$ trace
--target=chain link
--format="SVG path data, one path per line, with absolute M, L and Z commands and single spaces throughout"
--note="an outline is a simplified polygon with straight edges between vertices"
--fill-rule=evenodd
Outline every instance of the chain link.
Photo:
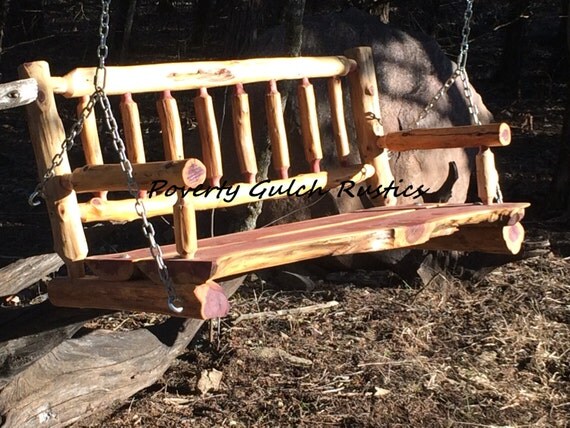
M 168 298 L 168 308 L 177 314 L 183 312 L 183 307 L 177 306 L 178 298 L 171 278 L 164 260 L 162 250 L 155 238 L 155 231 L 153 225 L 149 222 L 147 212 L 143 201 L 140 196 L 140 188 L 134 176 L 132 164 L 126 154 L 125 145 L 120 135 L 118 126 L 109 100 L 105 92 L 106 79 L 107 75 L 106 62 L 109 52 L 107 41 L 109 35 L 110 9 L 111 0 L 101 0 L 102 6 L 99 33 L 99 44 L 97 50 L 98 65 L 94 78 L 94 91 L 89 100 L 76 121 L 72 126 L 69 134 L 61 144 L 61 150 L 53 157 L 51 166 L 47 170 L 42 179 L 28 199 L 30 205 L 35 206 L 39 205 L 38 197 L 45 198 L 44 192 L 47 181 L 55 176 L 55 169 L 63 162 L 65 153 L 73 147 L 75 139 L 82 130 L 85 121 L 98 102 L 103 111 L 106 129 L 110 132 L 113 146 L 119 157 L 120 165 L 126 176 L 128 191 L 135 200 L 135 211 L 142 221 L 142 231 L 149 244 L 149 251 L 157 265 L 159 277 L 164 285 Z
M 474 96 L 469 83 L 468 75 L 466 70 L 469 47 L 469 38 L 471 30 L 471 22 L 473 15 L 473 0 L 466 0 L 466 9 L 464 15 L 464 23 L 461 34 L 462 38 L 460 52 L 457 59 L 457 67 L 440 89 L 428 103 L 419 115 L 413 126 L 417 127 L 425 119 L 439 101 L 449 90 L 459 77 L 462 81 L 464 93 L 467 100 L 470 117 L 470 121 L 476 125 L 481 125 L 478 108 L 474 100 Z M 497 180 L 496 199 L 498 203 L 503 203 L 503 197 L 499 182 Z
M 428 103 L 414 123 L 415 127 L 418 127 L 420 123 L 424 120 L 443 96 L 448 92 L 451 87 L 460 76 L 463 81 L 465 87 L 469 92 L 464 92 L 468 101 L 471 116 L 476 124 L 480 124 L 478 117 L 478 111 L 472 100 L 468 82 L 466 69 L 469 46 L 469 37 L 471 29 L 471 22 L 473 15 L 473 0 L 466 0 L 467 5 L 464 15 L 464 24 L 462 30 L 462 39 L 460 51 L 457 60 L 457 67 L 440 89 Z
M 120 135 L 117 123 L 112 110 L 110 102 L 104 90 L 107 76 L 106 62 L 108 55 L 108 50 L 107 40 L 109 33 L 110 16 L 109 12 L 111 0 L 102 0 L 102 9 L 99 33 L 100 38 L 97 53 L 99 63 L 95 75 L 94 84 L 100 105 L 103 110 L 107 129 L 111 134 L 113 146 L 119 157 L 121 167 L 126 176 L 128 191 L 135 200 L 135 211 L 142 221 L 142 231 L 149 244 L 149 250 L 157 265 L 158 273 L 167 293 L 169 310 L 179 314 L 183 311 L 183 307 L 177 305 L 178 298 L 173 283 L 164 260 L 162 250 L 155 238 L 155 231 L 153 226 L 149 221 L 144 203 L 140 196 L 141 192 L 134 176 L 132 164 L 126 154 L 125 145 Z

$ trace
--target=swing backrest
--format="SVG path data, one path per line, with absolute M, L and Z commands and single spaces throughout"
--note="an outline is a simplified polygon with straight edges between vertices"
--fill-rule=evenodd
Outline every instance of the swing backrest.
M 172 213 L 174 206 L 183 204 L 192 211 L 223 207 L 288 196 L 270 193 L 268 187 L 292 188 L 292 194 L 299 186 L 306 185 L 324 189 L 335 187 L 342 181 L 351 180 L 357 183 L 368 180 L 373 186 L 390 182 L 392 178 L 387 158 L 375 142 L 383 132 L 379 120 L 380 110 L 375 72 L 370 48 L 356 48 L 347 52 L 347 56 L 283 58 L 267 58 L 231 61 L 215 61 L 108 67 L 105 77 L 105 92 L 110 97 L 121 96 L 120 108 L 128 157 L 133 164 L 134 174 L 143 195 L 152 193 L 145 203 L 148 217 Z M 49 180 L 44 191 L 52 225 L 56 251 L 69 263 L 83 260 L 89 251 L 81 224 L 94 221 L 129 221 L 138 218 L 131 199 L 107 200 L 107 192 L 127 190 L 126 180 L 120 164 L 104 164 L 95 116 L 92 112 L 86 119 L 80 135 L 87 165 L 72 170 L 66 153 L 62 153 L 59 165 L 54 168 L 55 177 Z M 29 125 L 40 177 L 48 170 L 61 148 L 65 133 L 55 102 L 56 96 L 79 99 L 78 113 L 83 112 L 93 91 L 96 68 L 78 68 L 62 77 L 51 76 L 47 62 L 24 63 L 20 68 L 20 76 L 36 78 L 39 86 L 39 99 L 27 109 Z M 235 157 L 227 162 L 238 160 L 243 177 L 240 195 L 230 200 L 217 193 L 181 196 L 173 186 L 187 190 L 199 186 L 220 186 L 224 175 L 218 129 L 209 88 L 231 87 L 232 118 L 234 127 Z M 274 166 L 279 180 L 257 185 L 257 192 L 248 191 L 256 185 L 257 165 L 252 135 L 247 87 L 249 83 L 266 82 L 265 100 L 268 132 L 271 139 Z M 281 98 L 278 88 L 283 80 L 296 81 L 306 161 L 305 174 L 289 177 L 290 161 Z M 134 100 L 141 93 L 159 93 L 157 108 L 162 130 L 165 158 L 163 162 L 146 162 L 138 108 Z M 310 79 L 327 79 L 339 168 L 321 172 L 322 152 L 314 89 Z M 188 159 L 184 154 L 180 116 L 173 91 L 177 98 L 193 97 L 202 148 L 202 159 Z M 362 164 L 346 165 L 351 148 L 346 129 L 342 78 L 348 76 L 353 112 Z M 186 219 L 176 237 L 195 236 L 195 223 Z M 81 193 L 92 193 L 92 199 L 79 203 L 76 195 Z M 165 183 L 161 190 L 171 191 L 157 195 L 158 185 Z M 392 204 L 393 200 L 379 200 L 381 204 Z

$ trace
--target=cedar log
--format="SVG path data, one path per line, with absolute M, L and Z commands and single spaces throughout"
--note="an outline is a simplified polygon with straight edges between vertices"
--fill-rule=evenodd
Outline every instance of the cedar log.
M 240 83 L 244 84 L 272 80 L 285 80 L 318 77 L 343 76 L 356 66 L 354 62 L 341 55 L 340 56 L 310 57 L 260 58 L 239 60 L 173 63 L 112 67 L 107 67 L 105 92 L 109 95 L 120 95 L 125 93 L 160 92 L 167 90 L 175 91 L 230 86 Z M 51 83 L 55 92 L 69 98 L 90 95 L 93 91 L 93 84 L 96 68 L 77 68 L 62 77 L 51 77 Z
M 485 146 L 492 147 L 501 147 L 509 145 L 511 141 L 511 131 L 509 126 L 505 123 L 497 123 L 477 126 L 461 126 L 445 128 L 423 129 L 416 129 L 392 133 L 382 136 L 377 139 L 377 143 L 378 147 L 394 151 L 460 148 L 465 148 Z
M 65 138 L 65 134 L 62 122 L 58 114 L 52 87 L 49 65 L 45 60 L 22 64 L 18 69 L 20 77 L 34 77 L 38 83 L 39 92 L 36 101 L 26 107 L 28 125 L 35 156 L 39 177 L 42 177 L 52 164 L 54 156 L 61 151 L 61 145 Z M 51 227 L 55 250 L 66 263 L 70 271 L 80 276 L 82 272 L 80 264 L 74 266 L 74 262 L 83 260 L 88 252 L 88 248 L 80 217 L 80 213 L 76 193 L 64 188 L 57 178 L 51 178 L 46 184 L 45 191 L 47 208 L 50 219 Z M 54 170 L 55 175 L 62 175 L 71 173 L 68 156 L 64 153 L 60 164 Z
M 138 185 L 141 190 L 150 190 L 153 186 L 153 182 L 162 180 L 167 182 L 167 186 L 174 186 L 193 188 L 203 183 L 206 176 L 206 168 L 199 159 L 188 159 L 187 160 L 173 161 L 152 162 L 141 164 L 132 164 L 133 175 Z M 113 191 L 128 190 L 126 176 L 120 164 L 105 164 L 103 165 L 89 165 L 76 169 L 70 174 L 63 175 L 60 179 L 62 187 L 72 190 L 78 193 L 94 192 L 104 190 Z
M 55 278 L 48 284 L 48 293 L 51 303 L 57 306 L 76 308 L 91 308 L 159 313 L 173 315 L 167 304 L 167 296 L 164 288 L 146 279 L 126 281 L 103 281 L 99 278 L 94 276 L 87 276 L 74 280 L 67 278 Z M 186 284 L 182 285 L 175 285 L 176 295 L 180 300 L 180 304 L 184 309 L 178 316 L 187 318 L 204 319 L 210 319 L 226 316 L 229 311 L 229 303 L 220 285 L 212 281 L 199 285 Z
M 460 227 L 458 231 L 451 235 L 433 239 L 424 244 L 419 246 L 418 248 L 429 250 L 451 250 L 469 252 L 474 251 L 498 254 L 518 254 L 521 249 L 525 234 L 523 226 L 518 222 L 513 225 L 509 225 L 501 227 L 486 227 L 487 225 L 480 227 L 476 225 Z
M 376 173 L 368 182 L 373 188 L 388 187 L 394 180 L 389 163 L 388 152 L 377 147 L 376 142 L 377 138 L 385 135 L 381 121 L 381 115 L 379 97 L 379 92 L 373 60 L 371 47 L 358 47 L 346 51 L 345 54 L 356 61 L 357 69 L 349 73 L 350 92 L 359 150 L 362 160 L 375 168 Z M 396 196 L 374 198 L 373 204 L 391 206 L 397 204 Z

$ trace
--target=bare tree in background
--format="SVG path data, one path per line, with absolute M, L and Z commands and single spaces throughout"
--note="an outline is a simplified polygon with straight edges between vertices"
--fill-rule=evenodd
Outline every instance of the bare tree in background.
M 564 208 L 566 216 L 570 220 L 570 72 L 567 76 L 566 106 L 565 111 L 564 120 L 561 138 L 561 145 L 558 166 L 553 182 L 553 188 L 554 194 L 553 203 L 555 208 Z M 567 61 L 570 61 L 570 19 L 568 16 L 570 13 L 570 0 L 563 0 L 566 18 L 566 43 Z

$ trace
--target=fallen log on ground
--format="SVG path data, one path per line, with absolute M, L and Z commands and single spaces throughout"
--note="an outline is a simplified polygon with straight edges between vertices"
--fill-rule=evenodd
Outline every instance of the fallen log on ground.
M 143 329 L 126 332 L 92 331 L 80 337 L 66 340 L 12 379 L 0 393 L 0 418 L 3 422 L 3 427 L 35 427 L 40 426 L 63 427 L 92 414 L 118 401 L 124 400 L 140 390 L 151 385 L 159 379 L 175 359 L 188 345 L 202 324 L 203 320 L 171 318 L 163 324 Z M 229 298 L 243 281 L 243 276 L 221 283 Z
M 0 296 L 7 296 L 15 294 L 41 280 L 45 278 L 49 275 L 57 271 L 64 263 L 62 259 L 55 253 L 47 254 L 34 256 L 19 260 L 11 264 L 0 269 Z

